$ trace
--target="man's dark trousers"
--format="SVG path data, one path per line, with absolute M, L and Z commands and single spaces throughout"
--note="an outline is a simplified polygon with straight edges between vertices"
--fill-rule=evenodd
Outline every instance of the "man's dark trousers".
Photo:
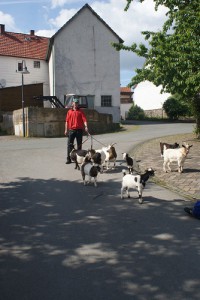
M 68 136 L 67 147 L 67 158 L 70 159 L 70 153 L 74 148 L 74 141 L 76 137 L 77 147 L 77 149 L 82 149 L 83 130 L 82 129 L 78 129 L 76 130 L 69 130 Z

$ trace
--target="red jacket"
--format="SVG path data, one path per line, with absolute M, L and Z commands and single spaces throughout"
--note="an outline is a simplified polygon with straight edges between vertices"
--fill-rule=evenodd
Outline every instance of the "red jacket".
M 77 109 L 77 110 L 70 109 L 67 113 L 66 118 L 67 126 L 69 130 L 72 129 L 84 129 L 84 122 L 88 121 L 87 120 L 86 117 L 84 113 L 81 109 Z

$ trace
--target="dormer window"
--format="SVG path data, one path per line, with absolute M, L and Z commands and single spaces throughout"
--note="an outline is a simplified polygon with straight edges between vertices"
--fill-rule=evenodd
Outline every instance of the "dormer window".
M 34 61 L 34 68 L 40 68 L 40 61 Z

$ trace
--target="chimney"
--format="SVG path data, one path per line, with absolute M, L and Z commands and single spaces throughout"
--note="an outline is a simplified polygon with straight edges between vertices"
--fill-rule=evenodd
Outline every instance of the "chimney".
M 33 36 L 35 35 L 35 31 L 34 30 L 30 30 L 30 35 Z
M 5 32 L 5 25 L 4 24 L 0 24 L 0 35 L 3 35 Z

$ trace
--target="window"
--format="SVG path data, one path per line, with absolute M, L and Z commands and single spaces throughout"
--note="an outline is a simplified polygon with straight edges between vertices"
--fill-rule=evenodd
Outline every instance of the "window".
M 111 107 L 112 105 L 112 96 L 101 96 L 101 106 L 104 107 Z
M 34 61 L 34 68 L 40 68 L 40 61 Z
M 18 70 L 16 71 L 22 72 L 23 70 L 23 63 L 22 62 L 18 62 Z

